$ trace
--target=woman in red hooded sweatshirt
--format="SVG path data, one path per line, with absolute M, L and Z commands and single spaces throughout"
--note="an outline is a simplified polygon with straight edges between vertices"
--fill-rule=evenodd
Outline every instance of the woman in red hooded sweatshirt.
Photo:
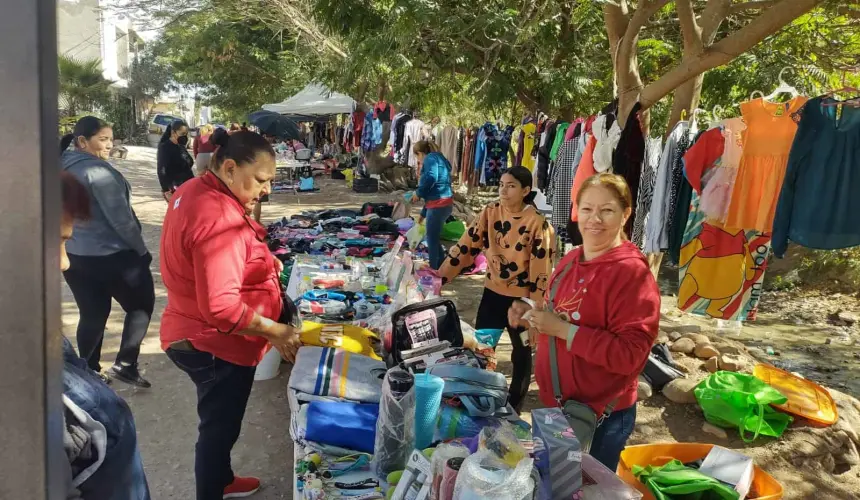
M 536 376 L 541 401 L 549 407 L 571 400 L 586 404 L 598 415 L 608 414 L 593 436 L 590 454 L 612 470 L 616 469 L 620 454 L 634 428 L 636 413 L 637 379 L 646 362 L 659 328 L 660 294 L 645 258 L 638 248 L 628 240 L 622 229 L 631 215 L 632 200 L 630 190 L 624 179 L 617 175 L 605 173 L 593 176 L 584 183 L 577 196 L 578 224 L 584 243 L 561 260 L 550 280 L 547 310 L 540 307 L 531 311 L 526 322 L 522 316 L 532 307 L 524 302 L 516 302 L 509 311 L 509 323 L 532 327 L 529 331 L 537 336 Z M 553 385 L 549 347 L 551 342 L 555 343 L 561 393 L 557 399 Z

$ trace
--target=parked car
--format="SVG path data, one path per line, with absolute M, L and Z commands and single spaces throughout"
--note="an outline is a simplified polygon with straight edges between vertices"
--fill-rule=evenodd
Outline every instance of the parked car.
M 181 118 L 172 115 L 159 113 L 159 114 L 154 115 L 150 122 L 148 131 L 147 140 L 150 146 L 157 147 L 160 139 L 169 124 L 176 120 L 181 120 Z

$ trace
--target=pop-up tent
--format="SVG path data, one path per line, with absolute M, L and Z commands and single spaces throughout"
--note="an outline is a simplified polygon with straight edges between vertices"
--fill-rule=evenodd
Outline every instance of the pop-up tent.
M 285 115 L 295 121 L 312 121 L 316 119 L 324 118 L 339 114 L 350 113 L 355 110 L 355 102 L 351 97 L 332 91 L 319 84 L 311 83 L 295 95 L 280 103 L 262 105 L 263 110 L 271 111 Z

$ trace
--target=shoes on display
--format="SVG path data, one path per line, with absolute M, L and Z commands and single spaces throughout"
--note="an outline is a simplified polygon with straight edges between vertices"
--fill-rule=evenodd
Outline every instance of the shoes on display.
M 260 489 L 260 481 L 258 478 L 250 477 L 240 477 L 236 476 L 231 484 L 224 488 L 223 499 L 243 498 L 251 496 Z

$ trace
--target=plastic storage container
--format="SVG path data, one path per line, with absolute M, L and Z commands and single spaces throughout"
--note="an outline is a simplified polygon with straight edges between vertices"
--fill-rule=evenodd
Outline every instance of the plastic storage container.
M 660 466 L 664 465 L 673 459 L 686 463 L 705 458 L 712 448 L 714 444 L 686 443 L 658 443 L 626 447 L 622 452 L 616 473 L 623 481 L 639 490 L 644 496 L 644 500 L 656 500 L 646 486 L 637 480 L 631 471 L 634 465 L 644 466 L 653 465 Z M 780 483 L 759 467 L 755 465 L 751 493 L 747 500 L 778 500 L 783 498 L 783 489 Z M 757 496 L 752 497 L 754 491 Z
M 827 426 L 834 424 L 838 418 L 837 406 L 827 390 L 812 382 L 770 365 L 758 364 L 754 367 L 753 375 L 773 387 L 789 399 L 785 404 L 772 406 L 784 412 L 810 420 L 814 425 Z

